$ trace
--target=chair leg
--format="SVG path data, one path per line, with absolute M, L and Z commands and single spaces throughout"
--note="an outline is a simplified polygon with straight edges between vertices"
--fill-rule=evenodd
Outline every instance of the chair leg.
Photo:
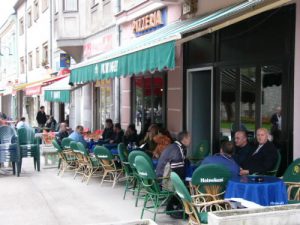
M 136 208 L 138 205 L 139 198 L 140 196 L 141 186 L 139 182 L 138 183 L 138 187 L 136 199 L 135 206 Z
M 37 170 L 37 162 L 35 157 L 33 158 L 34 164 L 34 170 Z
M 144 203 L 141 215 L 140 219 L 143 219 L 144 211 L 147 205 L 148 199 L 148 194 L 146 194 L 144 201 Z
M 108 172 L 105 170 L 103 175 L 102 180 L 100 185 L 102 186 L 103 183 L 105 178 L 106 177 Z
M 12 162 L 13 175 L 16 175 L 16 163 L 14 162 Z
M 37 157 L 37 171 L 40 172 L 40 157 Z

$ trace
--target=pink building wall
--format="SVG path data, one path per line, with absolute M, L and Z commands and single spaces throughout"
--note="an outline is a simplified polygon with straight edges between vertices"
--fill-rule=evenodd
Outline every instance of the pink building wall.
M 170 88 L 168 88 L 168 101 L 167 111 L 168 125 L 171 132 L 177 132 L 181 130 L 182 122 L 182 100 L 178 101 L 178 99 L 183 99 L 179 96 L 182 96 L 181 83 L 182 85 L 182 73 L 181 69 L 182 67 L 180 61 L 177 56 L 176 61 L 176 69 L 173 71 L 169 71 L 168 78 L 168 87 L 170 84 Z M 131 108 L 131 86 L 130 77 L 121 78 L 121 124 L 123 128 L 126 128 L 131 121 L 131 114 L 130 116 Z M 122 35 L 121 44 L 124 45 L 128 44 L 132 40 L 136 38 L 136 37 L 132 30 L 132 21 L 130 21 L 125 23 L 121 24 Z M 177 20 L 181 17 L 181 5 L 174 4 L 167 6 L 167 25 Z M 142 5 L 138 7 L 139 9 Z M 173 100 L 176 99 L 176 101 Z
M 296 18 L 295 45 L 295 55 L 294 82 L 294 135 L 293 139 L 294 143 L 293 145 L 294 153 L 294 159 L 299 158 L 300 156 L 300 104 L 300 2 L 298 1 L 297 0 L 296 7 Z
M 183 118 L 183 82 L 183 55 L 182 46 L 178 46 L 177 48 L 176 46 L 176 65 L 175 70 L 169 71 L 168 74 L 168 85 L 167 90 L 168 88 L 167 97 L 167 127 L 171 134 L 176 134 L 180 131 L 182 130 Z
M 131 114 L 130 116 L 131 106 L 131 86 L 130 77 L 120 78 L 121 88 L 121 110 L 120 108 L 121 112 L 120 111 L 121 126 L 122 128 L 126 128 L 130 123 L 131 122 L 130 120 Z

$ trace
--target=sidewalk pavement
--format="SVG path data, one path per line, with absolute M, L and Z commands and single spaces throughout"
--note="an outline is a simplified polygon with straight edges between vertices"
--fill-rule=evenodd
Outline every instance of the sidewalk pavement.
M 89 184 L 81 183 L 80 177 L 73 179 L 73 172 L 66 172 L 63 177 L 57 176 L 57 169 L 43 169 L 39 172 L 34 171 L 32 158 L 23 159 L 23 169 L 20 177 L 16 177 L 11 174 L 7 175 L 0 174 L 0 225 L 87 225 L 114 224 L 114 222 L 129 221 L 134 221 L 140 218 L 142 207 L 142 200 L 140 200 L 138 208 L 134 206 L 135 200 L 131 193 L 127 193 L 126 200 L 123 200 L 124 186 L 120 184 L 112 188 L 110 183 L 100 185 L 100 178 L 92 178 Z M 175 220 L 166 215 L 157 215 L 156 224 L 165 225 L 180 225 L 187 224 L 187 221 Z M 151 213 L 145 212 L 144 219 L 152 219 L 153 215 Z

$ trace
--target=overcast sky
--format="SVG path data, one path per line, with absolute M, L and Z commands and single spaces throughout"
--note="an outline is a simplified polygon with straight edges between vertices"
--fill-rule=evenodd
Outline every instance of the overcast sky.
M 16 0 L 0 0 L 0 28 L 6 20 L 10 14 L 14 12 L 13 7 L 14 3 L 15 5 Z

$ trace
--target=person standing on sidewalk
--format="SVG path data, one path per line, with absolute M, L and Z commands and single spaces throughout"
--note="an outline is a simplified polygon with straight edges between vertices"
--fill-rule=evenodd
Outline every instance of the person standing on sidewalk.
M 44 106 L 41 106 L 40 109 L 37 114 L 36 118 L 38 125 L 40 128 L 44 127 L 47 120 L 47 119 Z

